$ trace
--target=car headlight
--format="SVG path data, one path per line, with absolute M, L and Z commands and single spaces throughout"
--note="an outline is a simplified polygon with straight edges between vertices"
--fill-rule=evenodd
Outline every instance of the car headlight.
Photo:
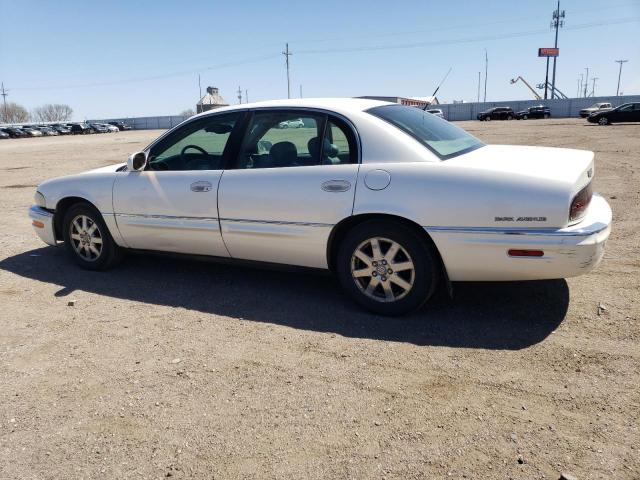
M 46 208 L 46 200 L 43 194 L 37 191 L 36 192 L 34 196 L 34 200 L 36 204 L 37 205 L 43 208 Z

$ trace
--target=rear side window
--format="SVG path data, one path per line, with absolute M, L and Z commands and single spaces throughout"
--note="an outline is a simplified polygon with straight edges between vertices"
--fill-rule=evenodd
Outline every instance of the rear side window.
M 417 140 L 441 159 L 445 160 L 471 151 L 484 146 L 482 142 L 462 129 L 436 116 L 429 114 L 418 108 L 399 105 L 385 105 L 367 110 L 368 113 L 384 120 Z

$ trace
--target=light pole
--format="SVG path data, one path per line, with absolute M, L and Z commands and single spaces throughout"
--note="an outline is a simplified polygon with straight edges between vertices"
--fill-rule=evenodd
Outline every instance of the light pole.
M 616 96 L 619 96 L 620 84 L 621 73 L 622 69 L 622 65 L 627 62 L 629 61 L 627 60 L 615 60 L 616 63 L 619 63 L 619 71 L 618 82 L 617 87 Z
M 485 73 L 484 92 L 484 100 L 482 100 L 486 103 L 487 82 L 488 66 L 488 56 L 486 48 L 485 49 Z
M 551 26 L 555 29 L 555 41 L 554 48 L 558 48 L 558 34 L 559 28 L 564 25 L 565 11 L 560 11 L 560 0 L 558 0 L 557 5 L 557 9 L 553 13 Z M 556 67 L 557 56 L 554 56 L 553 65 L 552 81 L 551 90 L 551 99 L 553 99 L 555 94 Z

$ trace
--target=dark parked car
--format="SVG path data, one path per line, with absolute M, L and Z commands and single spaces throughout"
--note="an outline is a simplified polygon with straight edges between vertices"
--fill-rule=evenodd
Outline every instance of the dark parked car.
M 77 134 L 87 134 L 91 133 L 91 131 L 90 127 L 85 124 L 81 123 L 70 123 L 72 124 L 68 124 L 72 134 L 76 135 Z
M 5 127 L 1 130 L 8 134 L 11 138 L 20 138 L 28 136 L 27 134 L 20 129 L 15 127 Z
M 526 110 L 520 111 L 516 113 L 516 119 L 521 120 L 519 119 L 538 118 L 550 118 L 551 115 L 549 107 L 542 105 L 538 105 L 540 106 L 535 106 L 527 108 Z
M 125 122 L 115 121 L 111 121 L 113 122 L 109 122 L 109 124 L 115 126 L 121 131 L 127 130 L 131 130 L 133 128 L 127 124 L 123 123 Z
M 640 122 L 640 103 L 627 103 L 612 109 L 593 113 L 587 117 L 588 122 L 595 123 L 602 125 L 607 125 L 612 123 L 629 122 Z
M 0 130 L 0 139 L 6 139 L 10 138 L 10 135 L 2 130 Z
M 21 129 L 26 135 L 25 136 L 35 137 L 39 137 L 43 136 L 43 132 L 33 127 L 29 126 L 22 126 Z
M 512 108 L 508 107 L 495 107 L 479 113 L 477 116 L 478 120 L 484 121 L 491 120 L 511 120 L 515 118 L 515 114 Z
M 90 125 L 90 129 L 95 133 L 107 133 L 109 132 L 108 128 L 101 124 L 97 123 L 94 123 Z
M 61 135 L 67 135 L 71 134 L 71 130 L 67 125 L 57 124 L 53 124 L 55 125 L 51 125 L 51 128 L 58 132 L 60 136 Z

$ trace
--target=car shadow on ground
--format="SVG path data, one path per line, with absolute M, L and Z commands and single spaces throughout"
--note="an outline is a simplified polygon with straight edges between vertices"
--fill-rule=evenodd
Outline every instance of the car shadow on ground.
M 106 272 L 93 272 L 82 270 L 71 261 L 63 247 L 44 247 L 0 260 L 0 269 L 28 278 L 61 286 L 55 296 L 63 297 L 79 290 L 104 296 L 166 306 L 179 307 L 201 312 L 282 325 L 298 329 L 334 333 L 347 337 L 403 342 L 421 345 L 514 350 L 528 347 L 545 339 L 565 318 L 569 301 L 569 289 L 565 280 L 518 282 L 479 282 L 454 284 L 454 300 L 440 294 L 426 307 L 410 316 L 398 318 L 381 317 L 363 311 L 341 292 L 337 281 L 333 276 L 306 272 L 278 271 L 168 257 L 131 254 L 118 267 Z

